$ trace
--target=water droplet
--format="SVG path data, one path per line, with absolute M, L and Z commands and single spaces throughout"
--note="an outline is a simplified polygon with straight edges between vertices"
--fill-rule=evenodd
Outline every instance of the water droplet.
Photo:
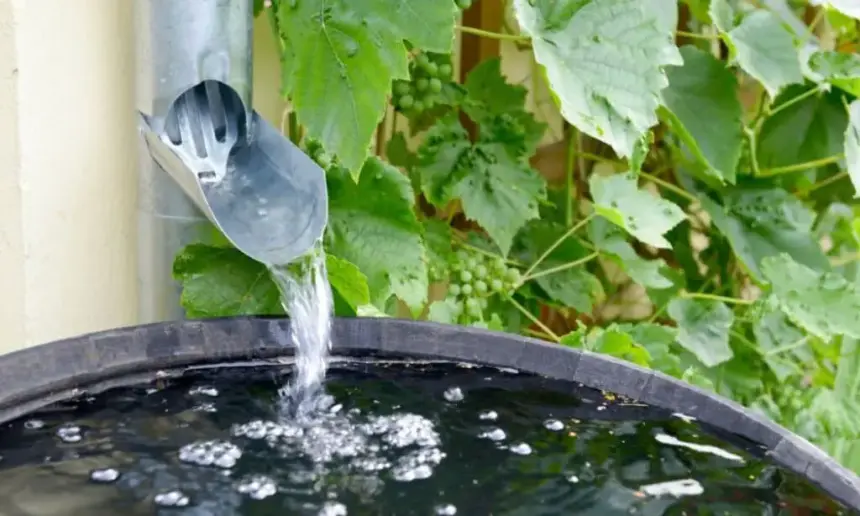
M 458 402 L 464 400 L 464 395 L 459 387 L 451 387 L 446 390 L 443 395 L 446 401 L 453 402 Z
M 579 482 L 579 478 L 575 475 L 570 475 L 567 477 L 567 481 L 571 483 L 577 483 Z
M 346 51 L 347 57 L 354 57 L 357 53 L 359 49 L 359 45 L 356 40 L 348 37 L 344 39 L 343 43 L 345 51 Z

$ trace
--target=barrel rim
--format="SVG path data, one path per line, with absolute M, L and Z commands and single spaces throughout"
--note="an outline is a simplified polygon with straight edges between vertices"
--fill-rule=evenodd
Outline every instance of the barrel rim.
M 392 318 L 334 318 L 332 330 L 332 354 L 365 356 L 377 354 L 425 360 L 449 360 L 518 370 L 552 378 L 576 382 L 689 416 L 707 425 L 760 444 L 773 462 L 803 477 L 860 515 L 860 478 L 810 442 L 737 403 L 668 376 L 616 358 L 512 334 L 467 327 Z M 121 377 L 157 375 L 158 371 L 210 363 L 274 358 L 292 354 L 294 348 L 289 338 L 289 318 L 278 317 L 231 317 L 165 322 L 107 330 L 46 343 L 0 356 L 0 423 L 18 418 L 44 405 L 78 396 Z

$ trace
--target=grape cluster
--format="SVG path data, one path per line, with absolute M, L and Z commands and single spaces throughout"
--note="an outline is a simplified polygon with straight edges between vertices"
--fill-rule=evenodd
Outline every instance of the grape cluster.
M 447 54 L 440 54 L 421 52 L 410 63 L 410 80 L 398 80 L 394 82 L 392 99 L 395 109 L 406 114 L 418 114 L 440 103 L 443 81 L 450 80 L 452 73 L 451 56 Z
M 461 319 L 468 320 L 481 320 L 487 307 L 489 296 L 511 291 L 519 284 L 521 277 L 518 269 L 508 266 L 505 260 L 499 257 L 495 258 L 463 249 L 458 250 L 449 266 L 449 275 L 450 283 L 448 289 L 449 296 L 457 301 Z

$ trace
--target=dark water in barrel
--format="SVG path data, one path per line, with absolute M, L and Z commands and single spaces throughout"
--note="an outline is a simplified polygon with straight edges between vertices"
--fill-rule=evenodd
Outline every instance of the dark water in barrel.
M 290 515 L 433 515 L 759 515 L 840 514 L 827 498 L 797 477 L 759 459 L 742 443 L 731 444 L 682 417 L 593 391 L 524 374 L 450 364 L 351 364 L 333 364 L 325 381 L 330 398 L 322 401 L 311 419 L 300 422 L 287 418 L 277 391 L 288 378 L 288 366 L 233 367 L 203 370 L 150 385 L 116 388 L 86 400 L 55 407 L 0 427 L 0 515 Z

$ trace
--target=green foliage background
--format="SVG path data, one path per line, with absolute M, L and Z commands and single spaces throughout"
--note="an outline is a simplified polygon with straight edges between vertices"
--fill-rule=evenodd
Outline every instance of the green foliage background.
M 860 255 L 860 224 L 856 200 L 860 177 L 860 57 L 856 52 L 859 13 L 854 0 L 832 0 L 821 7 L 783 0 L 517 0 L 505 4 L 517 22 L 519 33 L 495 34 L 457 25 L 463 0 L 286 0 L 258 3 L 258 15 L 268 17 L 282 47 L 282 94 L 291 101 L 290 136 L 327 169 L 331 219 L 324 241 L 339 316 L 407 316 L 526 334 L 617 356 L 670 374 L 750 406 L 817 444 L 860 473 L 860 296 L 857 260 Z M 190 317 L 283 313 L 267 270 L 227 245 L 191 244 L 177 258 L 174 273 L 183 286 L 183 303 Z M 498 58 L 481 62 L 460 85 L 452 78 L 451 53 L 456 30 L 516 41 L 533 49 L 538 80 L 547 82 L 568 128 L 566 177 L 549 183 L 531 164 L 545 127 L 525 108 L 527 91 L 504 78 Z M 379 128 L 391 102 L 410 123 L 385 135 Z M 633 291 L 647 304 L 645 315 L 618 309 Z M 692 15 L 679 27 L 679 7 Z M 749 106 L 741 101 L 744 93 L 758 99 Z

